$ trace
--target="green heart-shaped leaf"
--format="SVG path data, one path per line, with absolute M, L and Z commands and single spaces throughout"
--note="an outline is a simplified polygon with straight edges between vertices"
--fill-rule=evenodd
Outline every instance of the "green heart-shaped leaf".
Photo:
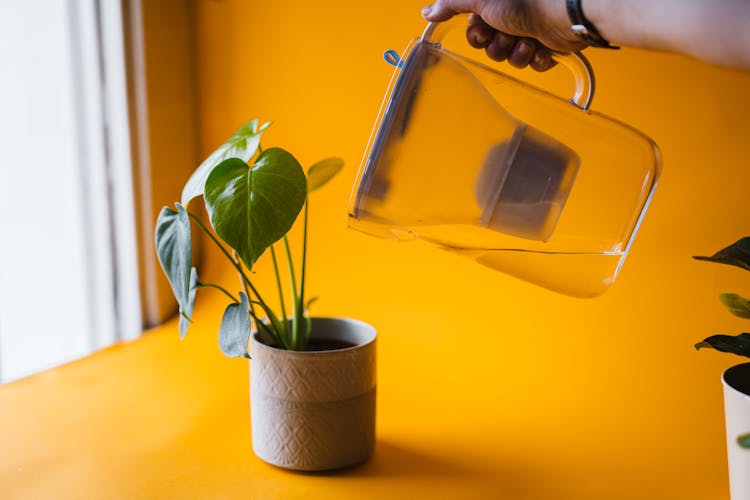
M 744 448 L 750 448 L 750 433 L 738 436 L 737 441 L 740 446 Z
M 240 303 L 233 303 L 228 305 L 224 312 L 220 326 L 219 335 L 219 345 L 222 352 L 229 357 L 249 357 L 247 349 L 250 333 L 250 316 L 248 310 L 248 299 L 244 292 L 239 292 L 240 298 Z
M 279 148 L 269 148 L 261 153 L 252 167 L 248 167 L 241 159 L 231 158 L 223 161 L 211 172 L 206 181 L 204 200 L 212 225 L 217 234 L 235 250 L 250 269 L 266 249 L 289 231 L 301 210 L 306 196 L 306 179 L 299 162 L 288 152 Z
M 258 148 L 262 134 L 273 122 L 267 122 L 258 128 L 259 119 L 253 119 L 243 125 L 223 144 L 218 148 L 198 167 L 184 186 L 181 197 L 181 202 L 185 207 L 194 198 L 204 194 L 206 180 L 213 169 L 220 163 L 228 158 L 239 158 L 246 162 L 254 156 Z
M 707 338 L 702 342 L 695 345 L 695 349 L 708 348 L 713 348 L 722 352 L 726 352 L 748 357 L 750 357 L 750 334 L 746 333 L 743 333 L 736 336 L 720 335 L 715 335 Z
M 198 280 L 197 271 L 194 266 L 191 270 L 188 299 L 184 310 L 180 310 L 179 325 L 180 338 L 184 339 L 191 320 L 194 308 L 195 298 L 198 285 Z
M 155 237 L 155 244 L 158 258 L 164 272 L 170 284 L 181 311 L 186 311 L 190 293 L 190 281 L 192 262 L 192 248 L 189 216 L 181 204 L 176 203 L 176 211 L 167 207 L 163 208 L 156 222 Z
M 329 181 L 343 168 L 344 164 L 342 158 L 332 157 L 320 161 L 311 166 L 307 171 L 308 185 L 308 191 L 311 192 L 323 186 Z
M 750 237 L 745 237 L 718 252 L 711 257 L 695 256 L 695 259 L 719 263 L 736 266 L 750 271 Z
M 721 301 L 733 315 L 743 318 L 750 318 L 750 301 L 737 294 L 731 293 L 724 293 L 719 296 Z

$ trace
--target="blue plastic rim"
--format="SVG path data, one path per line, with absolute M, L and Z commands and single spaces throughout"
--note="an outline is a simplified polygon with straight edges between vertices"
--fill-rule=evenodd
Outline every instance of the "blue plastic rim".
M 399 55 L 398 52 L 392 49 L 388 49 L 390 50 L 385 51 L 383 55 L 384 60 L 388 63 L 398 68 L 403 68 L 403 61 Z

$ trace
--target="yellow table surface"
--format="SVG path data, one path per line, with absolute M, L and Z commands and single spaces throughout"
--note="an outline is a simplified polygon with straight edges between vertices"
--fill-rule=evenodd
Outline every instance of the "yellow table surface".
M 439 317 L 431 324 L 416 311 L 424 329 L 407 316 L 379 318 L 378 434 L 373 458 L 360 467 L 329 474 L 292 473 L 264 463 L 253 455 L 250 440 L 247 361 L 222 357 L 216 341 L 216 312 L 223 306 L 213 297 L 205 296 L 186 340 L 179 341 L 174 320 L 134 342 L 109 348 L 85 359 L 0 387 L 0 499 L 94 498 L 284 498 L 627 499 L 701 499 L 726 497 L 721 429 L 704 434 L 700 429 L 682 441 L 683 425 L 664 421 L 671 413 L 662 391 L 614 395 L 601 393 L 603 385 L 593 380 L 589 361 L 541 363 L 519 350 L 512 338 L 505 339 L 512 351 L 500 356 L 491 342 L 488 349 L 458 341 L 463 333 L 440 327 Z M 430 329 L 439 334 L 443 343 L 430 341 Z M 616 375 L 617 392 L 628 386 Z M 698 405 L 721 405 L 719 399 Z M 550 338 L 548 347 L 559 348 Z
M 738 361 L 728 355 L 693 350 L 693 343 L 711 334 L 747 331 L 747 322 L 729 315 L 716 298 L 721 291 L 748 294 L 748 277 L 742 270 L 692 261 L 690 255 L 709 254 L 747 234 L 750 114 L 750 75 L 707 66 L 676 56 L 631 50 L 588 52 L 597 71 L 597 96 L 593 107 L 647 132 L 661 146 L 665 170 L 653 203 L 616 285 L 601 298 L 581 301 L 548 292 L 423 245 L 386 243 L 346 229 L 347 197 L 392 69 L 382 62 L 383 49 L 400 49 L 425 26 L 418 14 L 422 0 L 384 0 L 376 4 L 338 1 L 291 2 L 195 1 L 201 120 L 200 152 L 206 155 L 241 123 L 253 117 L 277 120 L 264 137 L 264 147 L 288 147 L 306 166 L 325 156 L 342 155 L 347 165 L 339 177 L 311 198 L 309 293 L 320 297 L 313 314 L 355 317 L 372 323 L 379 330 L 377 446 L 370 462 L 335 474 L 294 474 L 263 463 L 251 453 L 247 360 L 226 360 L 219 351 L 215 335 L 223 305 L 216 292 L 200 290 L 193 327 L 181 343 L 174 320 L 133 342 L 0 388 L 0 499 L 97 498 L 234 498 L 604 500 L 699 500 L 728 498 L 720 373 Z M 215 269 L 200 274 L 238 290 L 218 255 L 210 254 Z M 544 87 L 556 81 L 567 96 L 571 77 L 565 73 L 532 76 Z M 269 290 L 267 260 L 257 272 L 262 290 Z

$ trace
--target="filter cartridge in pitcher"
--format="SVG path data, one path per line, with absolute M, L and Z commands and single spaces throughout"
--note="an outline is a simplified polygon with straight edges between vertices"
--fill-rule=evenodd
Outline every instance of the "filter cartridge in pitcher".
M 554 139 L 527 125 L 519 125 L 511 138 L 491 148 L 488 152 L 477 177 L 475 188 L 477 200 L 481 208 L 480 225 L 501 233 L 534 240 L 548 241 L 553 232 L 572 187 L 581 160 L 574 151 Z

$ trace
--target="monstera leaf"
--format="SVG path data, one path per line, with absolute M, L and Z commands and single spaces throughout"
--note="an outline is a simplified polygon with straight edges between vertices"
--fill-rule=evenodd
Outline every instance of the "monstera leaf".
M 342 158 L 332 157 L 317 162 L 309 168 L 307 172 L 308 186 L 308 191 L 311 192 L 323 186 L 329 181 L 343 168 L 344 164 Z
M 176 203 L 176 211 L 167 207 L 163 208 L 157 220 L 155 234 L 155 243 L 158 259 L 167 278 L 182 312 L 187 312 L 190 299 L 190 290 L 192 259 L 192 253 L 190 223 L 187 213 L 181 204 Z
M 288 152 L 280 148 L 269 148 L 260 154 L 251 168 L 243 160 L 235 158 L 225 160 L 213 169 L 206 181 L 204 198 L 211 223 L 216 233 L 236 251 L 250 269 L 266 249 L 289 231 L 301 210 L 306 197 L 306 179 L 299 162 Z
M 196 292 L 199 284 L 198 280 L 197 271 L 194 266 L 191 271 L 190 280 L 188 299 L 184 310 L 180 309 L 179 324 L 180 339 L 184 339 L 185 336 L 190 323 L 194 308 Z
M 195 197 L 203 195 L 205 183 L 212 170 L 223 161 L 229 158 L 239 158 L 245 162 L 249 161 L 256 153 L 263 133 L 273 122 L 267 122 L 258 128 L 258 119 L 254 119 L 239 128 L 225 143 L 218 148 L 198 167 L 184 186 L 181 197 L 181 202 L 184 207 Z
M 222 352 L 229 357 L 249 357 L 247 349 L 250 333 L 250 316 L 248 310 L 249 303 L 246 295 L 240 291 L 240 303 L 235 303 L 229 304 L 225 310 L 220 326 L 219 335 L 219 345 Z
M 708 348 L 713 348 L 720 351 L 731 353 L 743 356 L 750 357 L 750 334 L 746 333 L 743 333 L 736 336 L 722 335 L 715 335 L 707 338 L 702 342 L 695 345 L 695 349 Z
M 750 237 L 746 237 L 741 239 L 729 246 L 721 250 L 712 256 L 708 257 L 702 256 L 694 256 L 695 259 L 719 263 L 736 266 L 750 271 Z

